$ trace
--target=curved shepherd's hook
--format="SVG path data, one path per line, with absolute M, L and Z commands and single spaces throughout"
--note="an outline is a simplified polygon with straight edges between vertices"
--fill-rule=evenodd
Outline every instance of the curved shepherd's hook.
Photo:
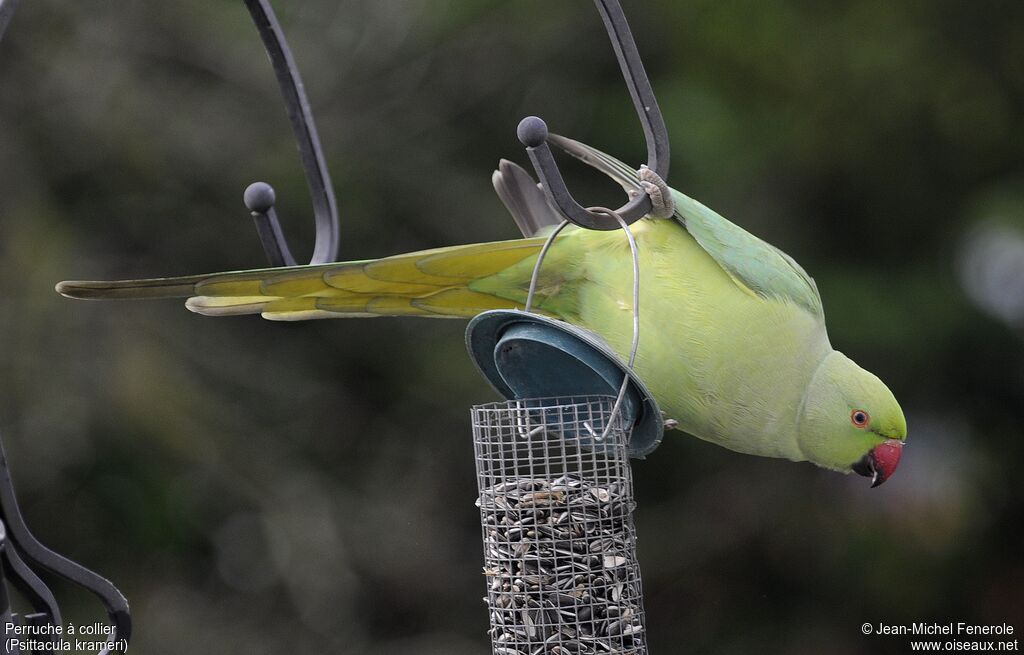
M 296 140 L 301 160 L 311 195 L 316 226 L 315 247 L 309 264 L 320 264 L 336 261 L 339 247 L 339 221 L 336 201 L 310 107 L 298 70 L 279 23 L 268 0 L 244 0 L 258 30 L 274 69 Z M 297 263 L 288 246 L 274 209 L 275 193 L 268 183 L 256 182 L 245 189 L 244 202 L 252 213 L 263 247 L 272 266 L 291 266 Z
M 648 167 L 663 179 L 668 177 L 670 148 L 667 129 L 626 19 L 618 0 L 595 0 L 613 46 L 643 128 L 648 150 Z M 540 117 L 530 116 L 522 120 L 517 130 L 519 139 L 525 146 L 546 193 L 551 201 L 568 220 L 583 227 L 600 230 L 620 229 L 621 225 L 611 215 L 590 211 L 578 203 L 568 191 L 547 141 L 549 128 Z M 652 211 L 649 195 L 640 194 L 616 211 L 628 225 Z

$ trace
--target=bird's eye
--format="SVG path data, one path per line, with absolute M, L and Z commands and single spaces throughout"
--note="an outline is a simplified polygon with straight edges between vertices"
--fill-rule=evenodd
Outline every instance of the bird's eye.
M 866 411 L 860 409 L 856 409 L 851 412 L 850 418 L 853 425 L 858 428 L 865 428 L 869 425 L 870 417 Z

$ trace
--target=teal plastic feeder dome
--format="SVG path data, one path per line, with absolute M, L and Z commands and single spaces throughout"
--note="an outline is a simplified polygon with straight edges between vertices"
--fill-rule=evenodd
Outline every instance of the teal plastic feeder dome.
M 632 429 L 629 445 L 630 457 L 643 458 L 657 447 L 663 436 L 663 419 L 654 398 L 636 375 L 598 335 L 562 321 L 526 312 L 513 310 L 492 310 L 478 315 L 468 324 L 466 340 L 470 355 L 484 376 L 499 394 L 510 400 L 599 395 L 617 397 L 626 377 L 630 380 L 620 409 L 625 426 Z M 583 434 L 565 434 L 586 443 L 589 437 Z

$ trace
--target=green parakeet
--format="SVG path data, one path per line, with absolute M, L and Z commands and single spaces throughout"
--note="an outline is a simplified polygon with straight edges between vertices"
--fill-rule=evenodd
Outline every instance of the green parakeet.
M 869 476 L 876 487 L 896 470 L 907 430 L 903 412 L 885 383 L 830 346 L 817 285 L 793 259 L 685 195 L 662 186 L 667 195 L 656 205 L 672 214 L 662 219 L 648 217 L 633 224 L 641 266 L 641 338 L 635 368 L 667 415 L 688 433 L 739 452 L 811 462 L 825 468 Z M 471 317 L 487 309 L 523 307 L 536 258 L 548 232 L 560 220 L 530 176 L 517 166 L 503 160 L 492 181 L 524 233 L 524 239 L 441 248 L 375 260 L 209 274 L 175 278 L 104 282 L 60 282 L 57 291 L 74 298 L 131 298 L 188 297 L 186 308 L 204 315 L 260 314 L 270 320 L 382 316 Z M 630 351 L 632 333 L 632 261 L 628 243 L 619 231 L 599 232 L 569 226 L 555 239 L 541 270 L 534 309 L 600 334 L 622 357 Z M 582 144 L 552 135 L 553 143 L 612 177 L 630 193 L 658 190 L 622 162 Z

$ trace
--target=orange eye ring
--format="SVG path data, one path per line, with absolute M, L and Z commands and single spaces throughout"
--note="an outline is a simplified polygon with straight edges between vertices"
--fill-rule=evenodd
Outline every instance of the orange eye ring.
M 867 411 L 860 409 L 855 409 L 851 411 L 850 418 L 852 424 L 856 427 L 862 429 L 866 429 L 870 423 L 870 416 Z

